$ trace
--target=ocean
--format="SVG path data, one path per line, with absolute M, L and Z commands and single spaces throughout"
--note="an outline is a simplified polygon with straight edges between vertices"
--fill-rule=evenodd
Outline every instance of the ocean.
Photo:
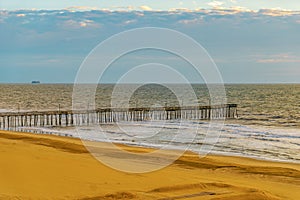
M 216 143 L 212 144 L 210 153 L 215 154 L 244 156 L 260 159 L 300 163 L 300 84 L 231 84 L 225 85 L 227 98 L 227 103 L 238 104 L 238 118 L 226 120 L 222 129 L 217 131 L 220 135 L 215 139 Z M 172 120 L 166 121 L 121 122 L 117 124 L 109 124 L 101 125 L 101 131 L 94 125 L 76 128 L 72 127 L 21 127 L 19 130 L 41 133 L 64 135 L 79 137 L 77 131 L 81 131 L 80 138 L 90 140 L 107 141 L 131 145 L 162 148 L 168 144 L 169 148 L 190 150 L 196 152 L 205 144 L 205 138 L 210 125 L 209 121 L 193 120 Z M 72 109 L 73 84 L 0 84 L 0 112 L 38 111 L 45 110 L 67 110 Z M 153 84 L 140 87 L 134 92 L 129 101 L 130 107 L 146 107 L 158 105 L 177 106 L 181 104 L 173 93 L 163 86 Z M 114 86 L 110 84 L 98 85 L 95 97 L 95 104 L 97 108 L 110 107 L 112 93 Z M 190 105 L 209 105 L 208 90 L 205 85 L 198 85 L 194 84 L 193 88 L 197 97 L 197 103 L 187 96 L 185 99 L 190 100 Z M 120 93 L 117 104 L 121 105 L 127 103 Z M 124 85 L 122 90 L 125 94 L 134 85 Z M 183 92 L 179 95 L 186 95 L 182 85 L 172 85 Z M 87 110 L 93 102 L 85 102 Z M 89 90 L 90 86 L 86 85 L 85 91 Z M 180 131 L 180 135 L 175 136 Z

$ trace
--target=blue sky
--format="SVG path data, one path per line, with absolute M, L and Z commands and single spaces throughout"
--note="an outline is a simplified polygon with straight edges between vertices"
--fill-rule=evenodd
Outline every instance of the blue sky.
M 300 11 L 300 2 L 291 0 L 285 1 L 238 1 L 168 1 L 98 1 L 94 0 L 50 1 L 30 1 L 0 0 L 1 9 L 0 14 L 0 83 L 28 82 L 37 79 L 43 82 L 56 83 L 67 83 L 73 82 L 79 67 L 85 57 L 97 44 L 116 33 L 134 28 L 139 28 L 147 26 L 169 28 L 185 33 L 201 44 L 208 52 L 217 64 L 225 82 L 230 83 L 300 83 Z M 115 66 L 128 66 L 156 61 L 175 66 L 185 67 L 185 64 L 167 55 L 157 57 L 156 53 L 145 52 L 130 56 L 126 59 L 121 59 Z

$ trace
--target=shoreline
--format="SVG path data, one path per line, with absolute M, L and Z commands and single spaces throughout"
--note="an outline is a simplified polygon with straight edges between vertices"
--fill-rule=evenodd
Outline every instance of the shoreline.
M 76 141 L 82 145 L 84 146 L 84 141 L 88 143 L 106 144 L 109 142 L 105 141 L 87 140 L 79 138 L 80 137 L 75 137 L 72 135 L 63 135 L 52 133 L 54 134 L 42 133 L 25 132 L 13 131 L 8 131 L 0 130 L 0 139 L 3 135 L 3 133 L 12 134 L 22 135 L 24 134 L 30 136 L 37 136 L 38 139 L 40 135 L 41 136 L 47 138 L 48 138 L 48 136 L 52 137 L 52 135 L 56 139 L 60 139 L 64 140 L 65 139 L 69 140 L 68 139 Z M 300 162 L 293 162 L 290 160 L 282 160 L 276 159 L 272 160 L 271 158 L 260 158 L 253 156 L 252 157 L 247 155 L 238 154 L 227 152 L 223 153 L 209 153 L 203 157 L 210 156 L 217 157 L 223 157 L 244 159 L 248 159 L 258 161 L 275 163 L 284 164 L 292 164 L 299 165 L 300 167 Z M 134 144 L 118 142 L 112 142 L 113 145 L 121 147 L 126 148 L 138 149 L 146 151 L 145 152 L 158 150 L 158 148 L 154 146 L 141 146 L 137 145 L 139 144 Z M 197 152 L 191 150 L 187 150 L 182 154 L 190 154 L 201 157 Z M 170 148 L 165 150 L 172 151 L 183 151 L 183 149 Z M 92 153 L 84 147 L 87 151 L 83 153 Z M 54 145 L 53 148 L 55 148 Z
M 257 156 L 253 155 L 248 155 L 240 153 L 232 152 L 211 152 L 206 155 L 226 156 L 233 157 L 239 157 L 248 158 L 256 160 L 275 162 L 283 163 L 300 164 L 300 161 L 289 159 L 291 160 L 285 159 L 266 157 L 260 157 L 258 154 Z M 47 131 L 48 130 L 44 128 L 33 128 L 29 127 L 28 132 L 27 131 L 25 132 L 26 129 L 19 129 L 22 131 L 12 131 L 10 132 L 24 133 L 40 135 L 52 135 L 62 137 L 72 138 L 90 142 L 94 142 L 107 143 L 107 141 L 99 140 L 94 140 L 82 139 L 73 135 L 69 133 L 64 133 L 59 131 L 55 131 L 50 129 Z M 129 141 L 123 140 L 125 141 L 112 141 L 111 143 L 115 144 L 124 145 L 140 148 L 159 149 L 161 145 L 157 144 L 158 145 L 153 145 L 144 143 L 140 145 L 136 143 Z M 265 130 L 269 128 L 273 128 L 273 130 L 279 131 L 284 130 L 288 130 L 290 129 L 285 129 L 281 127 L 262 127 L 254 125 L 248 125 L 249 127 L 254 128 L 258 130 Z M 177 149 L 174 145 L 173 148 L 168 149 L 168 150 L 183 151 L 184 149 L 177 147 Z M 186 150 L 192 152 L 199 155 L 196 151 L 190 150 Z M 31 130 L 36 130 L 36 132 L 35 132 Z M 232 125 L 234 124 L 229 124 Z
M 221 199 L 225 200 L 234 199 L 261 199 L 270 200 L 287 199 L 296 200 L 300 193 L 300 164 L 264 161 L 248 158 L 231 156 L 209 155 L 203 158 L 191 152 L 187 152 L 169 166 L 157 171 L 139 174 L 124 173 L 110 168 L 96 160 L 84 147 L 80 139 L 50 135 L 41 135 L 29 133 L 23 133 L 4 131 L 0 131 L 0 199 L 79 199 L 83 200 L 92 199 L 190 199 Z M 123 145 L 118 146 L 129 152 L 149 153 L 152 149 Z M 101 152 L 116 158 L 121 155 L 99 143 Z M 126 158 L 130 161 L 130 157 Z

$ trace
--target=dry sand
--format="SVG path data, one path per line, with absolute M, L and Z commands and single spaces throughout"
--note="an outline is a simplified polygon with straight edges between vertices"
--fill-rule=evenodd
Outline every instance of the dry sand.
M 68 138 L 46 135 L 37 135 L 25 133 L 16 133 L 0 131 L 0 199 L 79 199 L 83 200 L 96 199 L 155 199 L 168 200 L 187 199 L 244 200 L 270 200 L 281 199 L 285 200 L 292 199 L 296 200 L 300 199 L 300 164 L 295 164 L 261 161 L 246 158 L 222 156 L 208 156 L 201 159 L 195 154 L 187 153 L 171 165 L 161 170 L 149 173 L 135 174 L 121 172 L 110 168 L 102 164 L 89 154 L 79 139 Z M 141 152 L 148 152 L 152 149 L 122 146 L 126 151 Z M 100 149 L 109 156 L 117 158 L 118 154 L 104 145 Z M 127 160 L 132 158 L 122 158 Z

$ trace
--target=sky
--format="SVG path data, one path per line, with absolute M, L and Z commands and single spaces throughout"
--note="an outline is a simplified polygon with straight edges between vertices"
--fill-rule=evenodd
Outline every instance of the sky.
M 101 42 L 113 35 L 133 28 L 152 27 L 166 28 L 179 31 L 191 37 L 205 48 L 217 65 L 225 83 L 300 83 L 300 2 L 296 0 L 281 1 L 277 0 L 258 0 L 188 1 L 172 1 L 168 0 L 160 1 L 129 1 L 63 0 L 59 1 L 5 0 L 0 0 L 0 83 L 28 83 L 34 80 L 39 80 L 44 83 L 73 83 L 80 66 L 89 52 Z M 113 76 L 123 70 L 139 64 L 157 62 L 181 68 L 192 74 L 188 69 L 188 64 L 169 54 L 151 51 L 133 53 L 115 63 L 115 68 L 107 76 Z
M 232 7 L 237 6 L 244 7 L 249 9 L 256 10 L 264 8 L 280 8 L 284 9 L 295 10 L 300 7 L 300 2 L 297 0 L 284 0 L 286 1 L 278 0 L 217 0 L 219 1 L 211 0 L 145 0 L 80 0 L 43 0 L 39 1 L 35 0 L 0 0 L 0 7 L 3 9 L 15 10 L 16 9 L 62 9 L 75 6 L 81 6 L 94 8 L 121 9 L 143 9 L 164 10 L 168 10 L 174 8 L 182 8 L 195 9 L 200 8 L 223 7 Z

